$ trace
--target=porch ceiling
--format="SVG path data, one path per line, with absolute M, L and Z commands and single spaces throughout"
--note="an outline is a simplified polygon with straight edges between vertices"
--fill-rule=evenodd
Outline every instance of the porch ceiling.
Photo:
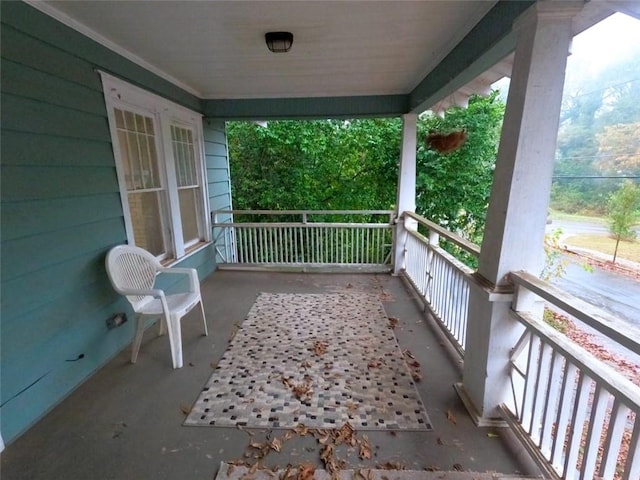
M 209 1 L 205 2 L 151 1 L 53 1 L 39 2 L 82 29 L 135 59 L 201 98 L 210 99 L 240 99 L 388 95 L 409 94 L 450 52 L 495 4 L 496 0 L 475 1 L 382 1 L 378 2 L 276 1 Z M 294 35 L 293 47 L 288 54 L 275 54 L 268 51 L 263 37 L 266 31 L 291 31 Z
M 536 0 L 384 1 L 254 0 L 240 1 L 217 0 L 203 1 L 96 1 L 24 0 L 28 3 L 103 44 L 201 99 L 205 115 L 224 119 L 313 118 L 396 115 L 430 109 L 441 110 L 453 104 L 465 105 L 469 95 L 487 93 L 492 82 L 510 73 L 515 39 L 511 24 Z M 573 20 L 576 34 L 617 10 L 638 16 L 637 0 L 591 0 Z M 282 54 L 269 53 L 264 40 L 266 31 L 292 31 L 294 38 L 292 51 Z

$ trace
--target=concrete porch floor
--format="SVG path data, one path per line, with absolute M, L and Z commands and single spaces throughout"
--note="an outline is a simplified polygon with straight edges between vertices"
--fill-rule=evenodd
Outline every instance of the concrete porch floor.
M 413 471 L 433 466 L 445 471 L 461 468 L 466 471 L 532 475 L 538 474 L 507 429 L 478 428 L 474 425 L 452 387 L 461 377 L 461 363 L 438 330 L 426 319 L 412 293 L 399 278 L 381 274 L 297 274 L 218 271 L 205 280 L 202 287 L 210 335 L 203 337 L 197 312 L 192 312 L 183 322 L 184 369 L 172 370 L 167 336 L 157 338 L 155 327 L 146 332 L 137 365 L 130 365 L 130 347 L 124 350 L 28 431 L 9 446 L 1 455 L 1 476 L 2 480 L 35 479 L 93 480 L 104 479 L 214 479 L 221 461 L 241 460 L 251 441 L 263 441 L 270 432 L 256 430 L 254 438 L 235 428 L 197 427 L 181 426 L 185 416 L 182 410 L 191 406 L 226 348 L 231 335 L 247 314 L 259 292 L 306 293 L 366 292 L 379 294 L 388 316 L 400 319 L 395 332 L 401 348 L 411 350 L 422 366 L 423 380 L 416 384 L 435 429 L 430 432 L 359 432 L 368 436 L 374 455 L 370 461 L 361 461 L 356 452 L 347 457 L 346 450 L 338 456 L 347 460 L 347 468 L 374 468 L 387 462 L 396 462 Z M 271 452 L 263 462 L 267 467 L 310 462 L 320 466 L 318 443 L 309 436 L 293 438 L 284 444 L 281 452 Z M 284 431 L 273 431 L 274 436 L 281 437 Z

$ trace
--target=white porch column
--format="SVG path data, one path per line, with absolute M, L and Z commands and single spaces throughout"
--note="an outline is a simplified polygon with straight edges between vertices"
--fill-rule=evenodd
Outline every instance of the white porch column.
M 498 416 L 496 407 L 505 401 L 510 392 L 509 373 L 509 354 L 522 332 L 522 327 L 509 315 L 511 295 L 508 275 L 510 271 L 525 270 L 537 275 L 542 269 L 544 257 L 543 243 L 552 176 L 566 63 L 572 37 L 571 20 L 581 7 L 582 3 L 546 1 L 537 3 L 517 20 L 514 26 L 517 36 L 517 43 L 514 63 L 478 269 L 478 285 L 471 288 L 463 380 L 463 384 L 455 386 L 477 422 L 486 425 Z
M 403 117 L 403 134 L 400 161 L 398 186 L 397 191 L 396 214 L 396 219 L 405 211 L 415 212 L 416 200 L 416 159 L 417 137 L 417 114 L 405 114 Z M 404 251 L 407 233 L 405 228 L 411 228 L 411 224 L 407 224 L 399 219 L 395 230 L 394 243 L 394 273 L 397 274 L 401 272 L 404 267 Z

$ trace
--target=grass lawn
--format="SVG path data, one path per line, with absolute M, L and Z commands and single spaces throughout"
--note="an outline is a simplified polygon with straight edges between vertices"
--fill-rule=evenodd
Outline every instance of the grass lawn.
M 563 220 L 576 222 L 589 223 L 600 224 L 604 225 L 607 223 L 607 219 L 603 217 L 598 217 L 582 215 L 564 213 L 556 210 L 550 210 L 549 217 L 554 220 Z
M 597 251 L 609 255 L 613 255 L 615 244 L 615 240 L 606 236 L 592 235 L 578 235 L 565 238 L 564 243 L 573 246 Z M 640 241 L 636 240 L 632 242 L 626 241 L 620 241 L 618 249 L 618 258 L 622 258 L 640 263 Z

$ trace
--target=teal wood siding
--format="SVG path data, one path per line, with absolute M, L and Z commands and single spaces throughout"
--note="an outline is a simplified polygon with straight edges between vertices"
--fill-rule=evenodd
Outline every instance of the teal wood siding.
M 114 293 L 108 281 L 104 266 L 104 255 L 113 246 L 127 241 L 101 81 L 96 69 L 101 69 L 194 110 L 201 111 L 201 100 L 160 78 L 22 2 L 1 2 L 1 193 L 1 287 L 2 299 L 0 316 L 1 380 L 1 431 L 5 442 L 10 442 L 62 399 L 96 370 L 131 342 L 134 321 L 109 331 L 104 322 L 114 313 L 124 311 L 131 313 L 127 302 Z M 205 128 L 208 173 L 212 204 L 229 206 L 228 169 L 224 123 L 218 121 Z M 215 270 L 214 248 L 209 247 L 185 259 L 180 265 L 197 268 L 202 278 Z M 228 187 L 220 189 L 226 177 Z
M 207 176 L 210 210 L 232 210 L 232 204 L 230 184 L 230 171 L 228 155 L 228 148 L 226 137 L 225 122 L 220 120 L 207 118 L 204 121 L 204 142 L 207 171 Z M 227 260 L 230 256 L 230 246 L 231 240 L 227 233 L 226 243 L 221 236 L 221 232 L 217 229 L 213 229 L 214 241 L 218 246 L 218 250 L 223 252 Z M 231 215 L 222 215 L 218 217 L 218 221 L 230 221 Z M 222 261 L 219 255 L 215 260 Z M 226 250 L 221 246 L 226 244 Z

